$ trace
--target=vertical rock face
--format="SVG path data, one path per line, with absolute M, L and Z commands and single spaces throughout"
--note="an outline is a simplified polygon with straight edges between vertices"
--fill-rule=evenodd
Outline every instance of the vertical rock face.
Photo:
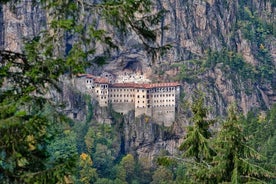
M 203 90 L 206 95 L 207 105 L 212 107 L 212 116 L 224 115 L 229 104 L 236 102 L 242 112 L 246 113 L 254 108 L 266 109 L 276 102 L 276 93 L 275 89 L 276 77 L 272 78 L 270 83 L 265 81 L 259 82 L 249 79 L 241 78 L 240 74 L 219 62 L 214 67 L 203 70 L 200 64 L 192 61 L 194 60 L 205 61 L 207 56 L 206 52 L 208 48 L 214 51 L 220 51 L 226 48 L 241 54 L 246 63 L 256 69 L 264 64 L 254 54 L 262 45 L 254 45 L 251 40 L 246 39 L 239 24 L 238 12 L 240 7 L 245 12 L 247 7 L 252 15 L 271 24 L 275 21 L 276 6 L 270 1 L 256 0 L 248 2 L 241 1 L 209 0 L 154 0 L 153 5 L 153 11 L 164 9 L 168 10 L 161 22 L 162 27 L 157 39 L 159 45 L 171 44 L 172 48 L 163 56 L 158 57 L 154 63 L 147 54 L 138 38 L 134 33 L 130 33 L 122 39 L 119 34 L 114 33 L 115 39 L 122 44 L 117 52 L 112 54 L 113 60 L 106 66 L 87 69 L 98 74 L 104 69 L 111 70 L 122 70 L 129 59 L 137 59 L 141 63 L 142 71 L 154 81 L 171 81 L 176 79 L 182 71 L 185 75 L 181 80 L 183 87 L 184 101 L 190 101 L 193 92 L 197 89 Z M 134 115 L 130 113 L 124 117 L 124 139 L 126 151 L 136 151 L 140 157 L 153 158 L 162 148 L 172 153 L 176 152 L 175 147 L 179 145 L 179 137 L 183 137 L 182 125 L 188 123 L 185 111 L 181 106 L 176 123 L 172 127 L 172 131 L 164 131 L 161 127 L 143 118 L 135 120 Z M 46 13 L 30 1 L 25 0 L 15 4 L 0 5 L 0 48 L 18 52 L 22 50 L 24 37 L 30 38 L 38 35 L 40 31 L 46 29 Z M 69 116 L 81 120 L 85 119 L 84 100 L 79 95 L 72 92 L 70 88 L 65 87 L 64 93 L 62 97 L 64 101 L 68 101 L 67 108 Z M 268 35 L 264 42 L 265 48 L 271 57 L 272 67 L 275 71 L 276 63 L 276 39 L 274 34 Z M 98 121 L 108 119 L 107 114 L 97 110 L 94 114 Z M 113 29 L 99 21 L 99 27 Z M 100 52 L 104 50 L 102 45 L 98 45 Z M 90 15 L 85 20 L 89 21 Z M 169 29 L 164 29 L 165 25 Z M 96 53 L 99 55 L 104 53 Z
M 5 36 L 4 32 L 5 34 L 4 29 L 5 31 L 4 25 L 6 24 L 4 24 L 3 9 L 2 5 L 0 5 L 0 49 L 4 49 L 4 44 Z
M 31 38 L 38 35 L 41 30 L 45 29 L 45 16 L 43 10 L 40 9 L 40 7 L 31 1 L 22 1 L 15 3 L 8 3 L 4 5 L 1 5 L 2 13 L 1 12 L 0 22 L 1 24 L 1 18 L 2 16 L 3 27 L 2 25 L 0 33 L 5 36 L 0 45 L 7 50 L 18 52 L 22 50 L 24 40 L 27 38 Z

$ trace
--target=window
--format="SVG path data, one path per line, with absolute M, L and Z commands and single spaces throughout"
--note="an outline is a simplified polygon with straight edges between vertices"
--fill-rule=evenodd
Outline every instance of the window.
M 143 97 L 144 98 L 145 98 L 144 94 Z
M 137 95 L 137 98 L 139 98 L 139 95 Z
M 139 104 L 139 101 L 138 102 Z

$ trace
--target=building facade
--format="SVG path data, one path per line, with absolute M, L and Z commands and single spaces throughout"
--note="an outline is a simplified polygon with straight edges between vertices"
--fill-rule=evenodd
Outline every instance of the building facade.
M 103 107 L 111 105 L 113 109 L 117 112 L 124 114 L 128 113 L 131 109 L 135 111 L 135 118 L 143 114 L 147 116 L 152 117 L 156 122 L 164 124 L 166 126 L 170 126 L 175 120 L 175 114 L 177 103 L 180 93 L 180 85 L 178 82 L 160 83 L 146 83 L 148 84 L 131 82 L 125 83 L 113 83 L 110 81 L 116 81 L 113 76 L 112 80 L 107 77 L 100 77 L 87 74 L 82 74 L 77 76 L 80 85 L 85 85 L 85 89 L 92 97 L 98 101 L 100 106 Z

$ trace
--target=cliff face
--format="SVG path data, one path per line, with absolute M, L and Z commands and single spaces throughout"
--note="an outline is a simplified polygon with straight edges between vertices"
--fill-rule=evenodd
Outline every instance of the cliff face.
M 114 33 L 122 43 L 118 51 L 111 54 L 114 59 L 110 60 L 109 64 L 102 67 L 91 66 L 87 71 L 99 74 L 104 69 L 115 73 L 125 68 L 132 61 L 138 61 L 142 72 L 154 81 L 165 81 L 180 80 L 182 84 L 182 91 L 184 95 L 184 102 L 190 101 L 193 93 L 196 89 L 202 89 L 206 95 L 207 105 L 212 107 L 211 111 L 212 115 L 225 115 L 226 109 L 229 104 L 235 102 L 243 113 L 256 109 L 267 110 L 276 100 L 275 82 L 276 52 L 275 24 L 275 12 L 276 8 L 272 1 L 255 0 L 246 2 L 240 1 L 208 0 L 155 0 L 153 4 L 153 12 L 164 8 L 168 10 L 161 22 L 161 29 L 157 39 L 158 45 L 172 44 L 172 48 L 164 55 L 159 55 L 154 62 L 148 55 L 134 33 L 129 33 L 128 37 L 120 38 L 120 34 Z M 126 151 L 135 151 L 142 157 L 150 158 L 163 149 L 172 153 L 176 152 L 175 147 L 179 145 L 179 137 L 183 137 L 183 125 L 188 124 L 188 115 L 184 113 L 185 107 L 179 106 L 176 123 L 168 131 L 148 120 L 143 117 L 136 120 L 132 112 L 123 118 L 124 131 L 122 134 Z M 46 27 L 46 13 L 37 6 L 32 5 L 31 1 L 24 1 L 20 3 L 0 5 L 0 47 L 17 52 L 21 50 L 24 37 L 33 37 Z M 84 100 L 78 93 L 74 93 L 71 87 L 75 85 L 66 80 L 62 97 L 56 97 L 66 102 L 66 113 L 73 118 L 84 120 L 87 107 Z M 210 56 L 215 52 L 221 52 L 227 49 L 226 55 L 232 56 L 231 52 L 237 53 L 243 58 L 245 70 L 240 70 L 240 66 L 232 66 L 224 61 L 223 57 L 217 59 L 215 63 L 208 64 Z M 99 121 L 113 122 L 109 119 L 108 110 L 94 110 L 94 117 Z M 248 68 L 253 71 L 261 71 L 257 78 L 244 75 L 244 71 L 248 72 Z M 260 69 L 265 67 L 264 74 L 272 72 L 271 77 L 267 79 Z M 255 21 L 258 26 L 250 25 Z M 102 49 L 96 54 L 101 55 Z M 162 29 L 165 25 L 169 29 Z

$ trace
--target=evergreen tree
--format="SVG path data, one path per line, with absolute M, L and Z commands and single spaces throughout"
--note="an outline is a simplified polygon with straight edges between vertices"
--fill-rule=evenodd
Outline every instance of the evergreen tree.
M 207 115 L 208 111 L 206 107 L 204 107 L 204 97 L 202 93 L 198 93 L 194 98 L 194 102 L 192 105 L 193 119 L 192 117 L 193 126 L 188 127 L 188 129 L 186 137 L 180 147 L 180 150 L 184 150 L 184 156 L 194 158 L 196 162 L 202 162 L 203 160 L 210 159 L 211 157 L 214 153 L 211 147 L 208 139 L 211 137 L 211 133 L 209 129 L 210 125 L 214 123 L 214 120 L 209 120 L 207 119 Z
M 32 1 L 36 3 L 48 13 L 49 17 L 47 24 L 47 30 L 44 30 L 33 38 L 27 40 L 24 48 L 21 54 L 6 50 L 0 50 L 0 149 L 0 181 L 6 183 L 50 183 L 65 182 L 66 176 L 72 173 L 76 164 L 73 159 L 68 159 L 68 162 L 58 162 L 47 169 L 47 163 L 49 156 L 46 147 L 54 138 L 53 134 L 47 132 L 52 125 L 66 121 L 61 112 L 61 106 L 53 99 L 49 98 L 52 91 L 59 92 L 59 79 L 61 75 L 66 74 L 72 75 L 84 71 L 85 66 L 92 61 L 98 64 L 103 63 L 105 58 L 108 58 L 108 51 L 118 48 L 110 36 L 108 30 L 100 30 L 94 25 L 83 25 L 84 19 L 89 11 L 95 18 L 102 17 L 106 20 L 108 24 L 113 26 L 125 33 L 133 31 L 138 35 L 148 50 L 154 55 L 156 52 L 166 48 L 154 44 L 156 33 L 149 28 L 153 25 L 157 25 L 162 13 L 153 14 L 142 16 L 146 13 L 150 11 L 150 0 L 143 0 L 139 1 L 125 0 L 116 1 L 110 0 L 92 3 L 74 0 L 70 1 L 64 1 L 42 0 L 43 1 Z M 104 56 L 95 57 L 95 48 L 91 45 L 99 43 L 107 47 Z M 69 50 L 66 50 L 64 40 L 72 35 L 75 39 Z M 47 105 L 52 107 L 53 111 L 49 114 L 45 113 L 47 110 Z M 4 3 L 8 2 L 19 3 L 21 1 L 12 0 L 0 1 Z M 138 11 L 141 16 L 136 16 Z
M 206 182 L 208 178 L 206 174 L 210 166 L 209 162 L 215 153 L 210 144 L 211 133 L 210 130 L 210 125 L 214 123 L 214 120 L 208 120 L 207 117 L 208 110 L 204 105 L 204 97 L 202 93 L 197 93 L 194 97 L 194 102 L 192 105 L 193 119 L 192 117 L 193 126 L 188 127 L 187 135 L 180 147 L 180 150 L 184 150 L 184 158 L 193 159 L 188 161 L 184 159 L 185 161 L 185 165 L 187 165 L 187 169 L 186 173 L 188 181 L 188 183 L 193 183 Z
M 244 135 L 243 129 L 237 116 L 233 106 L 229 109 L 228 118 L 224 123 L 216 138 L 215 147 L 217 155 L 213 158 L 212 164 L 213 166 L 209 173 L 211 177 L 215 183 L 228 182 L 235 183 L 258 182 L 262 183 L 264 179 L 272 176 L 270 172 L 267 171 L 261 167 L 250 162 L 250 158 L 260 158 L 260 154 L 250 147 Z

